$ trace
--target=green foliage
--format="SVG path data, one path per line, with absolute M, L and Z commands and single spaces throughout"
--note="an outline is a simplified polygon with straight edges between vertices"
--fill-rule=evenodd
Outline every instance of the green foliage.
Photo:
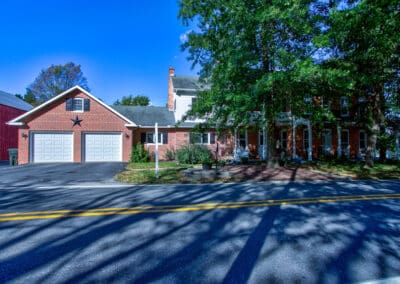
M 89 92 L 90 90 L 87 84 L 87 79 L 83 75 L 80 65 L 75 65 L 72 61 L 63 65 L 52 65 L 46 69 L 42 70 L 39 75 L 34 81 L 27 89 L 26 94 L 24 98 L 27 102 L 35 104 L 44 102 L 70 88 L 76 85 L 78 85 Z
M 174 161 L 176 158 L 176 152 L 172 147 L 168 149 L 167 149 L 165 153 L 165 159 L 168 161 Z
M 130 161 L 133 163 L 139 163 L 148 162 L 149 160 L 149 156 L 150 156 L 148 151 L 144 149 L 143 145 L 139 143 L 138 142 L 134 148 L 133 146 L 131 153 L 131 157 Z
M 114 105 L 118 105 L 135 106 L 148 106 L 150 102 L 150 99 L 146 96 L 144 96 L 138 95 L 134 97 L 131 95 L 127 96 L 123 96 L 120 102 L 119 100 L 118 100 L 114 102 Z
M 213 160 L 213 156 L 211 152 L 207 147 L 198 145 L 186 145 L 176 151 L 176 159 L 179 163 L 186 164 L 211 163 Z

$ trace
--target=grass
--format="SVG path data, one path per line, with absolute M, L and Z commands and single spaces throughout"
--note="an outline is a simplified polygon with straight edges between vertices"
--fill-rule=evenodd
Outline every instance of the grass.
M 129 163 L 125 171 L 116 175 L 115 180 L 128 183 L 145 184 L 162 184 L 181 183 L 185 182 L 183 171 L 188 168 L 194 165 L 180 164 L 173 162 L 159 162 L 159 176 L 160 177 L 156 178 L 155 169 L 155 165 L 154 161 L 149 163 Z
M 156 179 L 155 170 L 155 162 L 150 163 L 132 163 L 128 165 L 125 171 L 116 175 L 115 179 L 122 182 L 140 184 L 155 184 L 188 183 L 217 182 L 236 181 L 235 177 L 232 179 L 224 181 L 219 179 L 211 180 L 197 180 L 191 179 L 185 176 L 184 171 L 188 168 L 193 167 L 193 165 L 179 164 L 175 162 L 159 162 L 159 177 Z M 344 176 L 349 176 L 356 179 L 400 179 L 400 163 L 394 164 L 389 164 L 375 163 L 374 168 L 368 168 L 364 166 L 364 163 L 354 162 L 320 162 L 301 165 L 302 168 L 320 171 L 320 172 L 336 174 Z M 255 165 L 256 167 L 261 165 Z
M 356 162 L 319 162 L 315 164 L 309 164 L 303 165 L 303 167 L 329 173 L 347 176 L 358 179 L 400 179 L 400 164 L 398 163 L 389 164 L 375 163 L 373 168 L 366 167 L 364 163 Z

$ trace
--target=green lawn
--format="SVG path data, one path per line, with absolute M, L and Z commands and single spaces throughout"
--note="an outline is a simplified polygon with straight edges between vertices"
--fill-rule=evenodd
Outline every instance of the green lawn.
M 400 179 L 400 164 L 389 164 L 375 163 L 374 167 L 370 168 L 366 167 L 364 163 L 356 162 L 319 162 L 315 164 L 307 164 L 302 166 L 304 167 L 330 173 L 349 176 L 353 178 L 362 179 Z
M 114 178 L 118 181 L 129 183 L 146 184 L 183 183 L 184 179 L 183 171 L 188 168 L 194 165 L 179 164 L 175 162 L 159 162 L 159 176 L 157 180 L 155 170 L 155 162 L 150 162 L 148 163 L 130 163 L 124 172 L 120 173 Z

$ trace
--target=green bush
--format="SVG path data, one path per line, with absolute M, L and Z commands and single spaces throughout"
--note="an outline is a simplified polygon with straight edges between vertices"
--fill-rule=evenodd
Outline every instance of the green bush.
M 176 151 L 176 159 L 179 163 L 184 164 L 189 164 L 208 163 L 212 163 L 213 159 L 213 156 L 211 152 L 207 147 L 198 145 L 186 145 Z
M 168 149 L 167 148 L 165 155 L 165 159 L 168 161 L 174 161 L 176 158 L 176 152 L 172 147 Z
M 134 163 L 139 163 L 148 162 L 149 160 L 149 153 L 148 151 L 144 149 L 143 145 L 139 143 L 138 142 L 134 148 L 133 146 L 131 153 L 131 157 L 130 161 Z

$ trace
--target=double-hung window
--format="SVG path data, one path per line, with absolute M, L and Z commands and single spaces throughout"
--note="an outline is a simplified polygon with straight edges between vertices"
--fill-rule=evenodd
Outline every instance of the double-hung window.
M 200 133 L 192 132 L 194 133 L 190 133 L 190 144 L 201 144 L 206 145 L 215 144 L 215 134 L 211 132 L 205 133 Z
M 147 132 L 145 133 L 141 133 L 141 140 L 142 144 L 155 144 L 156 142 L 155 132 Z M 158 144 L 168 144 L 168 133 L 166 132 L 158 132 Z
M 345 156 L 349 156 L 350 155 L 350 151 L 349 134 L 349 130 L 345 129 L 343 130 L 341 130 L 341 146 L 342 152 Z
M 79 98 L 69 98 L 67 99 L 66 100 L 66 111 L 81 112 L 89 111 L 90 109 L 90 101 L 89 99 Z
M 340 100 L 340 104 L 341 116 L 345 117 L 349 116 L 349 105 L 348 98 L 346 97 L 341 97 Z
M 359 151 L 360 153 L 364 153 L 366 151 L 367 147 L 367 139 L 366 132 L 364 130 L 360 130 L 359 133 Z

